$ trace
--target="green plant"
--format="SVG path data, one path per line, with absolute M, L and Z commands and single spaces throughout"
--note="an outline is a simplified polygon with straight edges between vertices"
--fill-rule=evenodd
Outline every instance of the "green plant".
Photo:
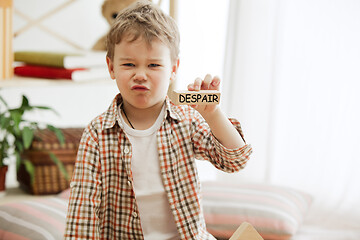
M 24 118 L 25 114 L 36 109 L 41 110 L 52 111 L 57 114 L 54 110 L 49 107 L 43 106 L 31 106 L 26 96 L 23 95 L 21 106 L 16 108 L 10 108 L 5 100 L 0 95 L 0 167 L 8 164 L 5 162 L 11 155 L 15 155 L 17 168 L 23 163 L 33 182 L 34 179 L 35 169 L 31 161 L 22 158 L 21 154 L 24 150 L 29 149 L 34 138 L 34 131 L 46 128 L 54 132 L 61 144 L 65 143 L 64 137 L 61 130 L 51 125 L 33 121 L 29 121 Z M 51 154 L 51 158 L 58 167 L 66 179 L 70 179 L 61 161 L 53 154 Z

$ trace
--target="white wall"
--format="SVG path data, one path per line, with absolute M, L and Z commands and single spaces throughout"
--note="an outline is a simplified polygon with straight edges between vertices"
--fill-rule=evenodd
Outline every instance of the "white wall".
M 188 84 L 195 80 L 198 77 L 203 77 L 208 73 L 223 77 L 224 57 L 227 19 L 228 13 L 229 0 L 223 0 L 219 5 L 219 1 L 211 0 L 198 0 L 194 1 L 179 1 L 179 15 L 178 24 L 181 32 L 180 65 L 179 72 L 176 85 L 178 89 L 186 89 Z M 206 180 L 214 180 L 218 171 L 209 162 L 198 161 L 200 178 Z
M 224 72 L 223 103 L 226 111 L 229 115 L 234 116 L 240 120 L 247 142 L 251 144 L 253 148 L 253 154 L 244 171 L 235 174 L 238 181 L 250 181 L 261 182 L 265 180 L 267 176 L 269 157 L 269 139 L 272 134 L 269 128 L 271 121 L 269 117 L 272 110 L 272 80 L 274 45 L 274 35 L 276 32 L 274 25 L 276 14 L 274 1 L 261 0 L 247 1 L 235 1 L 230 1 L 229 23 L 227 37 L 227 45 Z M 226 181 L 234 181 L 234 176 L 218 172 L 219 178 Z
M 84 49 L 90 49 L 100 36 L 106 33 L 108 26 L 106 21 L 101 14 L 101 5 L 104 0 L 78 0 L 68 4 L 69 0 L 59 0 L 55 1 L 41 0 L 34 0 L 30 1 L 24 0 L 14 0 L 14 21 L 13 26 L 15 34 L 19 34 L 14 40 L 14 50 L 32 49 L 35 50 L 74 50 L 74 45 Z M 54 10 L 61 9 L 58 11 Z
M 54 1 L 42 0 L 14 0 L 14 16 L 13 29 L 16 36 L 14 39 L 14 51 L 21 50 L 45 50 L 60 51 L 89 50 L 92 46 L 108 29 L 108 25 L 101 13 L 101 8 L 102 0 L 78 0 L 68 4 L 69 1 L 61 0 Z M 110 78 L 101 82 L 89 84 L 71 84 L 23 86 L 7 88 L 0 90 L 1 95 L 6 99 L 10 106 L 18 106 L 21 102 L 21 95 L 24 94 L 29 98 L 31 104 L 49 106 L 56 110 L 60 115 L 38 111 L 28 116 L 28 118 L 53 124 L 59 127 L 71 127 L 84 126 L 94 117 L 105 110 L 114 96 L 117 92 L 116 86 Z M 13 158 L 7 177 L 7 187 L 17 186 L 14 162 Z M 62 10 L 55 12 L 54 10 L 59 8 Z
M 16 9 L 14 13 L 14 33 L 22 33 L 14 39 L 14 50 L 50 50 L 73 51 L 78 46 L 85 50 L 90 50 L 95 41 L 108 31 L 108 26 L 100 11 L 103 0 L 78 0 L 69 5 L 63 5 L 69 1 L 61 0 L 54 1 L 42 0 L 14 0 L 14 5 Z M 224 26 L 227 20 L 227 0 L 219 6 L 218 1 L 196 0 L 198 1 L 179 1 L 179 26 L 181 33 L 181 51 L 180 56 L 181 60 L 177 84 L 179 88 L 184 88 L 198 76 L 204 76 L 206 72 L 222 76 L 224 42 L 226 29 Z M 39 111 L 27 117 L 34 119 L 45 121 L 60 127 L 85 126 L 95 116 L 106 110 L 114 96 L 118 91 L 115 84 L 112 80 L 108 79 L 103 81 L 89 84 L 64 84 L 48 86 L 24 86 L 1 89 L 0 94 L 14 107 L 20 104 L 22 94 L 26 95 L 32 104 L 51 106 L 60 114 L 60 118 L 52 113 L 43 113 Z M 26 29 L 28 19 L 36 20 L 44 17 L 47 13 L 63 6 L 62 10 L 40 21 L 40 25 Z M 214 170 L 206 164 L 201 164 L 200 174 L 202 178 L 211 180 L 214 176 Z M 7 187 L 17 186 L 14 165 L 12 165 L 7 176 Z M 162 7 L 168 13 L 168 5 L 167 1 L 163 1 Z M 61 36 L 66 40 L 61 40 L 48 32 L 48 30 Z
M 195 1 L 179 1 L 179 17 L 178 22 L 181 33 L 180 66 L 180 71 L 178 87 L 182 89 L 185 89 L 187 85 L 197 77 L 203 77 L 208 73 L 222 77 L 223 75 L 223 62 L 224 58 L 227 19 L 228 13 L 229 0 L 223 0 L 219 5 L 219 1 L 211 0 L 197 0 Z

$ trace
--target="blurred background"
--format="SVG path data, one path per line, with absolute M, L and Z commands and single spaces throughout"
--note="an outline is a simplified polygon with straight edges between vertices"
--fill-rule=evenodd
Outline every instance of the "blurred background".
M 241 173 L 227 174 L 220 173 L 207 163 L 199 163 L 201 179 L 207 180 L 267 183 L 291 187 L 311 194 L 315 198 L 312 206 L 319 214 L 314 214 L 310 221 L 327 225 L 339 224 L 346 228 L 359 228 L 360 218 L 360 125 L 360 0 L 254 0 L 250 1 L 240 0 L 198 0 L 194 1 L 178 1 L 177 18 L 181 34 L 180 66 L 176 88 L 183 89 L 197 77 L 203 77 L 207 72 L 222 78 L 222 107 L 227 114 L 240 120 L 247 140 L 253 147 L 254 153 L 247 167 Z M 90 50 L 92 46 L 109 28 L 101 13 L 102 0 L 53 1 L 43 0 L 14 0 L 14 50 Z M 114 82 L 109 78 L 101 82 L 43 86 L 15 86 L 0 89 L 1 95 L 13 106 L 20 104 L 21 94 L 26 94 L 32 103 L 51 106 L 60 113 L 60 117 L 50 114 L 37 113 L 28 117 L 44 119 L 60 127 L 84 126 L 94 117 L 105 110 L 118 91 Z M 8 175 L 8 185 L 16 185 L 15 173 Z M 162 1 L 161 7 L 168 12 L 168 1 Z M 60 6 L 60 11 L 52 12 Z

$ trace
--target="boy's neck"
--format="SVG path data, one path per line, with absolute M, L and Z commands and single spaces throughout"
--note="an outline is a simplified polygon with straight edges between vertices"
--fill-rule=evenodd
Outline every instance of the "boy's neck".
M 145 130 L 149 128 L 154 124 L 158 117 L 162 109 L 164 102 L 159 103 L 149 108 L 143 109 L 136 108 L 132 106 L 132 105 L 125 101 L 124 100 L 121 113 L 124 119 L 130 127 L 131 125 L 137 130 Z M 126 113 L 126 117 L 124 113 L 124 111 Z

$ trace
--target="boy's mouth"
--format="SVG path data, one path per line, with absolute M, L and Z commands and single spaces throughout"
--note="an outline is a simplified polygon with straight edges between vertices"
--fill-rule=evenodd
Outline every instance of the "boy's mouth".
M 131 90 L 144 91 L 150 90 L 148 88 L 142 85 L 135 85 L 133 86 L 132 86 Z

